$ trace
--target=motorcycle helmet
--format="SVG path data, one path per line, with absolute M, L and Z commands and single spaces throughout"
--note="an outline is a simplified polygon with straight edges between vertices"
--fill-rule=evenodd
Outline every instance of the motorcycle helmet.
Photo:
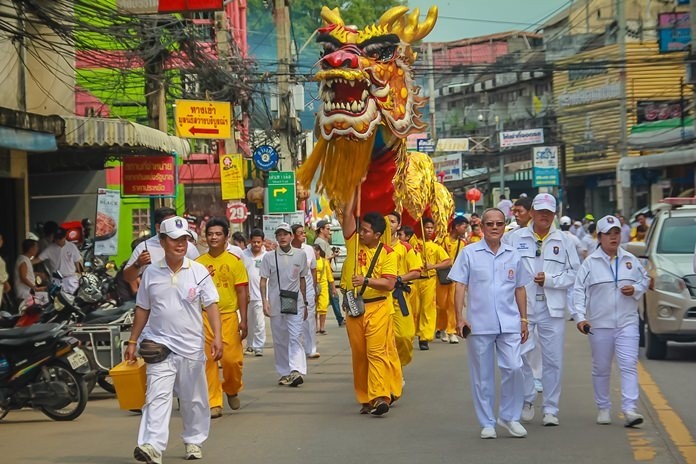
M 100 287 L 100 283 L 98 278 L 96 275 L 89 273 L 84 273 L 80 279 L 80 283 L 76 297 L 77 296 L 81 301 L 88 303 L 98 303 L 103 297 Z

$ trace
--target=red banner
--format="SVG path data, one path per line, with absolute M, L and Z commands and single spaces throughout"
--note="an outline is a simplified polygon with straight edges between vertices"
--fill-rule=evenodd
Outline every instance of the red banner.
M 158 12 L 163 13 L 186 12 L 195 11 L 218 10 L 223 10 L 223 0 L 159 0 Z
M 175 159 L 171 156 L 127 156 L 123 158 L 123 170 L 122 195 L 155 196 L 169 196 L 174 195 L 175 189 Z

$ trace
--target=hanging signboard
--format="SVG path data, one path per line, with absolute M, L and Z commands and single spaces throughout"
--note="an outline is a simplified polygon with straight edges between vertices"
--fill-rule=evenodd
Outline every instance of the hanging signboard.
M 168 155 L 162 156 L 127 156 L 123 158 L 123 162 L 122 173 L 123 177 L 121 185 L 122 191 L 122 196 L 132 196 L 132 195 L 153 197 L 168 196 L 173 196 L 175 193 L 176 174 L 175 167 L 175 157 Z
M 432 158 L 436 174 L 439 175 L 442 173 L 442 182 L 458 180 L 462 179 L 462 155 L 459 153 L 455 154 L 436 156 Z
M 118 228 L 120 209 L 120 192 L 117 190 L 111 190 L 100 188 L 98 190 L 96 219 L 95 224 L 95 243 L 94 254 L 98 256 L 109 256 L 118 254 Z
M 226 139 L 231 138 L 231 104 L 228 102 L 222 102 L 187 100 L 176 100 L 175 113 L 175 123 L 177 136 L 187 138 L 216 139 Z
M 196 11 L 223 10 L 223 0 L 159 0 L 158 7 L 158 12 L 163 13 L 187 12 Z
M 559 186 L 559 178 L 558 147 L 554 146 L 549 146 L 545 147 L 533 147 L 533 187 L 552 186 Z
M 542 128 L 538 128 L 536 129 L 528 129 L 512 131 L 505 131 L 500 133 L 500 148 L 538 144 L 544 142 L 544 133 Z
M 245 194 L 244 187 L 244 181 L 242 161 L 242 154 L 226 154 L 220 156 L 220 168 L 221 190 L 222 200 L 238 200 L 244 198 Z

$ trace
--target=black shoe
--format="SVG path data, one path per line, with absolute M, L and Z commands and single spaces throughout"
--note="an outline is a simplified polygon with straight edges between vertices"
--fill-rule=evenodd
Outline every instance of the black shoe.
M 421 351 L 425 351 L 429 350 L 429 345 L 427 341 L 419 341 L 419 348 Z
M 387 413 L 389 410 L 389 405 L 386 401 L 382 399 L 377 399 L 374 403 L 371 410 L 370 409 L 370 414 L 377 416 L 380 416 Z
M 371 410 L 371 405 L 370 407 L 369 403 L 364 403 L 366 404 L 362 404 L 362 405 L 359 412 L 361 415 L 365 415 L 369 414 Z

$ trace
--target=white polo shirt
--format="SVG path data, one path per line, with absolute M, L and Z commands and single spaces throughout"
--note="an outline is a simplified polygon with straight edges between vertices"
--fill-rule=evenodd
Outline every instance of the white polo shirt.
M 76 245 L 71 242 L 67 241 L 62 247 L 52 242 L 47 248 L 40 253 L 39 260 L 44 261 L 48 261 L 51 273 L 58 271 L 64 276 L 61 282 L 62 289 L 71 294 L 75 292 L 79 286 L 79 278 L 77 274 L 77 268 L 75 263 L 82 261 L 82 257 Z
M 261 301 L 260 282 L 260 269 L 263 258 L 268 252 L 262 247 L 261 251 L 258 256 L 254 256 L 250 248 L 245 249 L 242 254 L 242 259 L 246 268 L 249 281 L 249 301 Z
M 131 267 L 143 251 L 148 251 L 150 254 L 152 264 L 163 260 L 165 255 L 160 241 L 159 236 L 153 236 L 138 244 L 132 253 L 125 267 Z M 195 245 L 188 241 L 186 257 L 192 260 L 197 259 L 200 255 Z M 144 265 L 139 270 L 139 274 L 143 274 L 144 270 L 150 265 Z
M 638 324 L 638 302 L 649 286 L 649 277 L 644 267 L 635 256 L 619 247 L 617 259 L 611 259 L 600 247 L 596 250 L 584 261 L 577 274 L 574 287 L 572 312 L 576 321 L 589 320 L 594 328 L 622 328 L 631 324 Z M 626 296 L 621 293 L 621 288 L 627 285 L 634 285 L 634 295 Z
M 520 314 L 515 298 L 515 289 L 523 287 L 530 281 L 531 277 L 525 270 L 520 257 L 510 245 L 501 244 L 497 254 L 493 253 L 484 239 L 462 249 L 449 274 L 450 279 L 468 286 L 467 297 L 467 319 L 474 335 L 485 335 L 507 333 L 520 333 Z
M 148 321 L 139 339 L 148 339 L 165 345 L 174 352 L 184 357 L 195 360 L 204 360 L 204 337 L 202 315 L 201 309 L 219 301 L 219 296 L 213 281 L 208 274 L 208 270 L 201 264 L 184 257 L 183 266 L 174 274 L 163 259 L 148 267 L 143 274 L 136 298 L 136 305 L 150 312 Z
M 313 246 L 309 245 L 307 243 L 303 243 L 301 248 L 307 256 L 308 276 L 306 281 L 307 287 L 306 286 L 307 300 L 312 302 L 316 295 L 315 287 L 316 283 L 313 277 L 312 270 L 316 271 L 317 267 L 316 254 L 314 250 Z
M 306 288 L 310 285 L 307 279 L 307 275 L 309 271 L 307 264 L 306 254 L 300 249 L 295 248 L 291 246 L 289 251 L 286 254 L 279 246 L 273 252 L 269 252 L 263 257 L 260 270 L 260 276 L 266 278 L 268 282 L 268 290 L 267 297 L 270 304 L 271 312 L 272 317 L 280 315 L 280 289 L 278 285 L 279 279 L 282 290 L 298 291 L 298 301 L 299 307 L 303 307 L 302 295 L 300 293 L 300 277 L 306 278 Z M 276 267 L 276 258 L 278 264 Z

